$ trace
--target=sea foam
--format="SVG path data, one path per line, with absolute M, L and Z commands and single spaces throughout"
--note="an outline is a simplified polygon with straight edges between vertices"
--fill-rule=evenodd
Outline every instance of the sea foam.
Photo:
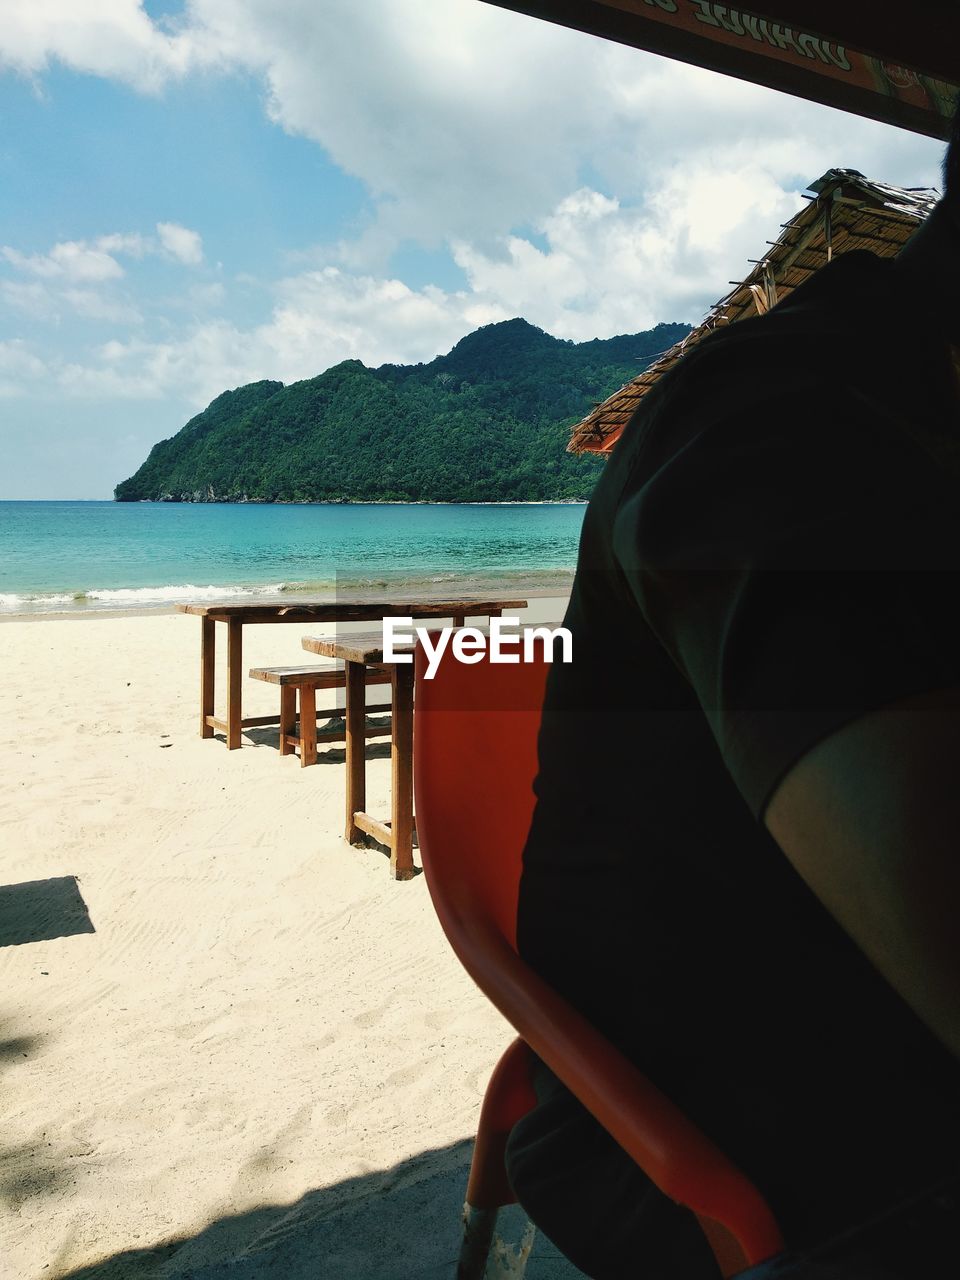
M 153 586 L 134 588 L 92 588 L 70 593 L 31 594 L 0 593 L 0 613 L 25 614 L 94 610 L 160 607 L 182 602 L 226 601 L 266 595 L 277 595 L 288 589 L 286 583 L 275 583 L 253 587 L 182 584 Z

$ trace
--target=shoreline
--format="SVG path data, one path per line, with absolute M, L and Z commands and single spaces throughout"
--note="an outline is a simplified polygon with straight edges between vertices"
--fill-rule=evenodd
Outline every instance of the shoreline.
M 138 605 L 103 606 L 79 604 L 72 608 L 13 611 L 0 611 L 0 625 L 16 622 L 51 621 L 76 621 L 171 616 L 179 613 L 178 604 L 194 602 L 189 596 L 181 601 Z M 502 579 L 487 583 L 486 588 L 476 585 L 461 593 L 467 598 L 505 591 L 534 600 L 565 598 L 569 596 L 575 570 L 557 570 L 555 582 L 534 585 L 521 577 L 515 581 Z M 382 589 L 348 593 L 351 600 L 403 598 L 414 593 L 425 600 L 444 598 L 457 592 L 456 582 L 448 580 L 429 589 L 397 583 Z M 336 602 L 337 593 L 291 591 L 281 596 L 256 595 L 254 602 L 258 604 L 280 603 L 295 607 L 299 595 L 309 596 L 309 602 Z M 254 593 L 248 592 L 239 597 L 226 592 L 221 596 L 203 599 L 203 603 L 234 604 Z
M 0 498 L 0 503 L 20 504 L 51 503 L 84 503 L 118 505 L 146 505 L 167 506 L 176 505 L 199 506 L 356 506 L 367 505 L 390 506 L 555 506 L 588 505 L 589 499 L 562 498 L 535 500 L 433 500 L 343 499 L 311 500 L 281 499 L 196 499 L 177 498 L 165 499 L 119 499 L 109 498 L 45 498 L 28 499 Z
M 0 540 L 7 550 L 0 572 L 0 620 L 39 615 L 155 613 L 181 603 L 296 603 L 389 595 L 432 598 L 438 593 L 472 595 L 569 590 L 585 507 L 571 503 L 363 504 L 352 511 L 345 504 L 259 504 L 256 512 L 238 510 L 237 504 L 189 504 L 85 502 L 0 503 Z

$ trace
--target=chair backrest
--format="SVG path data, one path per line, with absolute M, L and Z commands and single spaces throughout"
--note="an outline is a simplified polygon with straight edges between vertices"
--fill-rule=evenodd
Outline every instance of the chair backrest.
M 468 665 L 445 655 L 433 680 L 426 679 L 426 660 L 422 645 L 417 650 L 414 746 L 418 843 L 429 851 L 423 865 L 443 924 L 493 923 L 509 944 L 514 945 L 522 850 L 534 808 L 533 782 L 537 766 L 536 740 L 549 665 L 542 658 L 517 664 L 491 663 L 486 653 L 479 664 Z
M 549 665 L 542 659 L 516 664 L 491 663 L 487 653 L 473 665 L 458 661 L 447 648 L 432 679 L 426 679 L 427 661 L 422 645 L 416 655 L 414 754 L 415 805 L 420 859 L 441 925 L 464 967 L 522 1037 L 608 1130 L 664 1193 L 696 1212 L 726 1277 L 779 1252 L 784 1245 L 776 1221 L 758 1190 L 649 1080 L 517 955 L 515 926 L 522 853 L 533 812 L 538 730 Z

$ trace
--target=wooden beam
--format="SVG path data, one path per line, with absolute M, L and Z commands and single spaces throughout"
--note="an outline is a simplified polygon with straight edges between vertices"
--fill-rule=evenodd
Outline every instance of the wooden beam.
M 392 833 L 389 823 L 378 820 L 367 813 L 362 811 L 358 811 L 353 814 L 353 824 L 360 831 L 372 837 L 388 848 L 392 848 Z
M 805 228 L 799 240 L 790 249 L 784 258 L 773 264 L 775 271 L 783 274 L 790 268 L 801 254 L 806 250 L 822 229 L 823 223 L 822 210 L 818 208 L 817 212 L 809 226 Z

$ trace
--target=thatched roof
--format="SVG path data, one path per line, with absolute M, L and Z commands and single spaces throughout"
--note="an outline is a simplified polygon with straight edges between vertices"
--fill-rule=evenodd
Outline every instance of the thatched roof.
M 713 329 L 768 310 L 771 305 L 787 297 L 795 287 L 837 255 L 853 249 L 868 249 L 882 257 L 894 257 L 937 202 L 940 194 L 930 189 L 905 189 L 871 181 L 855 170 L 832 169 L 810 186 L 809 203 L 782 226 L 780 237 L 769 245 L 764 257 L 756 261 L 750 274 L 710 310 L 704 321 L 681 341 L 657 357 L 646 370 L 597 407 L 573 429 L 568 451 L 609 453 L 639 402 L 660 377 Z

